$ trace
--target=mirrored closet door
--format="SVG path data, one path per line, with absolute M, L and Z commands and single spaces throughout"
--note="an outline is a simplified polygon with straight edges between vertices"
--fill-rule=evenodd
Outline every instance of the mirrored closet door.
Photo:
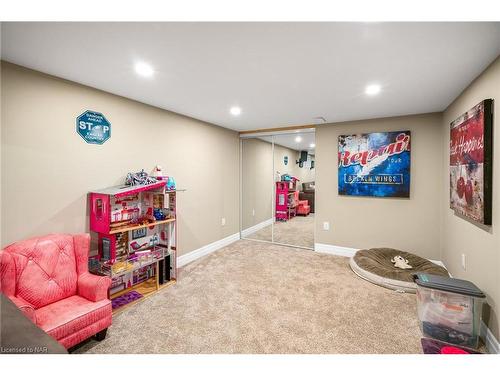
M 273 206 L 273 143 L 272 136 L 267 137 L 251 138 L 241 139 L 241 236 L 244 238 L 272 242 Z
M 314 249 L 315 169 L 315 134 L 313 129 L 301 132 L 284 133 L 262 136 L 242 137 L 241 143 L 241 237 L 246 239 L 271 242 L 286 245 L 310 249 Z
M 273 136 L 274 144 L 275 188 L 276 204 L 273 241 L 276 243 L 312 249 L 314 245 L 314 221 L 315 153 L 315 132 L 302 132 L 301 133 L 277 134 Z

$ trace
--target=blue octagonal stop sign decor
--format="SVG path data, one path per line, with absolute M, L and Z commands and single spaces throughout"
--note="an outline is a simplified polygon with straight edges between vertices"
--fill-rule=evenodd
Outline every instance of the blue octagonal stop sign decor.
M 76 128 L 77 132 L 87 143 L 100 145 L 110 138 L 111 134 L 111 123 L 107 120 L 103 114 L 98 112 L 88 110 L 76 118 Z

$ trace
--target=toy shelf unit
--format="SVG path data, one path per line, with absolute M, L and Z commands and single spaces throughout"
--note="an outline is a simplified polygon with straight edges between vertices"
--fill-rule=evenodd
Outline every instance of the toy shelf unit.
M 276 193 L 275 212 L 275 219 L 278 221 L 285 221 L 289 220 L 296 215 L 298 195 L 297 185 L 298 179 L 290 176 L 289 179 L 276 182 L 275 195 Z M 283 178 L 287 178 L 284 175 Z
M 177 279 L 177 228 L 176 224 L 177 212 L 177 190 L 168 190 L 166 181 L 159 181 L 148 185 L 117 186 L 90 192 L 90 230 L 97 233 L 98 251 L 94 264 L 94 270 L 111 277 L 112 283 L 109 291 L 112 302 L 119 297 L 122 302 L 128 299 L 138 299 L 165 286 L 172 284 Z M 119 309 L 129 302 L 113 304 L 113 308 Z

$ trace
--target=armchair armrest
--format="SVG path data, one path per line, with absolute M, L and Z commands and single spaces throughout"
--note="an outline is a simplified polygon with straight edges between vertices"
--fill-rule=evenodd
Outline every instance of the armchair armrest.
M 84 272 L 78 276 L 78 294 L 83 297 L 91 301 L 96 302 L 108 298 L 108 290 L 111 284 L 111 279 L 106 276 L 100 276 L 94 275 L 88 272 Z
M 36 314 L 34 306 L 27 302 L 23 299 L 19 297 L 12 296 L 8 296 L 9 299 L 16 305 L 18 309 L 20 309 L 23 314 L 36 324 Z

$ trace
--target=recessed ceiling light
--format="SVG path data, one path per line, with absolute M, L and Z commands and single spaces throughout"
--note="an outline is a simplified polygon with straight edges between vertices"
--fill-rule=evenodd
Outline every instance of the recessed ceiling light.
M 241 113 L 241 108 L 237 106 L 234 106 L 230 108 L 230 113 L 234 116 L 239 116 Z
M 302 137 L 298 136 L 296 138 L 295 136 L 295 141 L 296 143 L 300 143 L 302 141 Z
M 135 72 L 139 75 L 145 77 L 152 77 L 154 73 L 154 70 L 152 66 L 144 62 L 137 62 L 135 65 Z
M 381 86 L 378 84 L 372 84 L 365 87 L 365 94 L 372 96 L 377 94 L 380 93 L 381 89 Z
M 315 143 L 312 143 L 308 146 L 311 148 L 315 148 Z

